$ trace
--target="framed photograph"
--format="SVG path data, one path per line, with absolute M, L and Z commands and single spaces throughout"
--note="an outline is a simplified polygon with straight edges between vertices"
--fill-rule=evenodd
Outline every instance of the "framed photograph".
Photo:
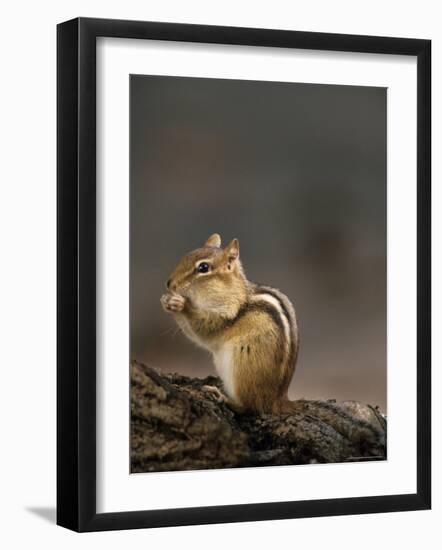
M 58 244 L 57 523 L 77 532 L 428 509 L 431 505 L 430 250 L 430 88 L 431 44 L 429 40 L 81 18 L 58 25 Z

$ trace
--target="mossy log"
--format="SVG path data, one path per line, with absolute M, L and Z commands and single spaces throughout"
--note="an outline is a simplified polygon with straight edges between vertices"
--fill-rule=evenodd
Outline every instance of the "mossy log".
M 376 407 L 352 401 L 337 403 L 333 400 L 296 400 L 296 411 L 290 414 L 236 414 L 226 404 L 218 402 L 204 386 L 216 386 L 222 390 L 222 384 L 219 378 L 210 376 L 203 379 L 186 377 L 178 374 L 165 374 L 133 360 L 131 367 L 131 472 L 167 471 L 319 463 L 330 463 L 369 460 L 382 460 L 386 458 L 386 420 Z

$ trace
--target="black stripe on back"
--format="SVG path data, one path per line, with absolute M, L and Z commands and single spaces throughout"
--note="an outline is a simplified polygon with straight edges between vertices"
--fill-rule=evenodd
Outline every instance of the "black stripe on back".
M 254 302 L 248 302 L 242 305 L 239 310 L 237 314 L 234 318 L 230 319 L 226 319 L 224 325 L 225 327 L 232 326 L 240 319 L 245 315 L 250 312 L 255 311 L 263 311 L 268 314 L 280 330 L 284 331 L 284 327 L 283 322 L 278 311 L 269 303 L 264 301 L 258 301 Z
M 295 341 L 294 326 L 295 320 L 286 306 L 284 302 L 280 297 L 276 291 L 270 287 L 262 285 L 257 285 L 255 290 L 255 294 L 267 294 L 275 298 L 280 306 L 283 313 L 286 317 L 289 325 L 290 336 L 289 349 L 289 359 L 290 363 L 293 360 L 295 351 Z
M 287 308 L 284 302 L 276 291 L 270 287 L 260 286 L 260 285 L 256 287 L 255 294 L 267 294 L 275 298 L 278 302 L 289 323 L 291 329 L 294 320 L 291 314 Z

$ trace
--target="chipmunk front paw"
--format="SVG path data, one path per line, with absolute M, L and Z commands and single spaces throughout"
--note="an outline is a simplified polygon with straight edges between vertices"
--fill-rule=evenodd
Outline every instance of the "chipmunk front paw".
M 185 298 L 178 294 L 174 294 L 168 293 L 161 296 L 161 303 L 165 311 L 168 312 L 174 313 L 183 311 L 185 304 Z

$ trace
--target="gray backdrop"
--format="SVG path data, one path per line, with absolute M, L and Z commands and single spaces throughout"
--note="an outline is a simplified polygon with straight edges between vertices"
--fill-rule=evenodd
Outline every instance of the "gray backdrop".
M 239 237 L 243 262 L 249 279 L 280 288 L 294 302 L 300 326 L 301 348 L 290 397 L 356 399 L 386 407 L 386 89 L 380 88 L 147 76 L 131 76 L 131 214 L 131 356 L 163 370 L 203 376 L 213 371 L 208 355 L 177 334 L 172 319 L 162 311 L 159 300 L 169 273 L 182 254 L 201 245 L 210 233 L 219 232 L 225 241 Z

